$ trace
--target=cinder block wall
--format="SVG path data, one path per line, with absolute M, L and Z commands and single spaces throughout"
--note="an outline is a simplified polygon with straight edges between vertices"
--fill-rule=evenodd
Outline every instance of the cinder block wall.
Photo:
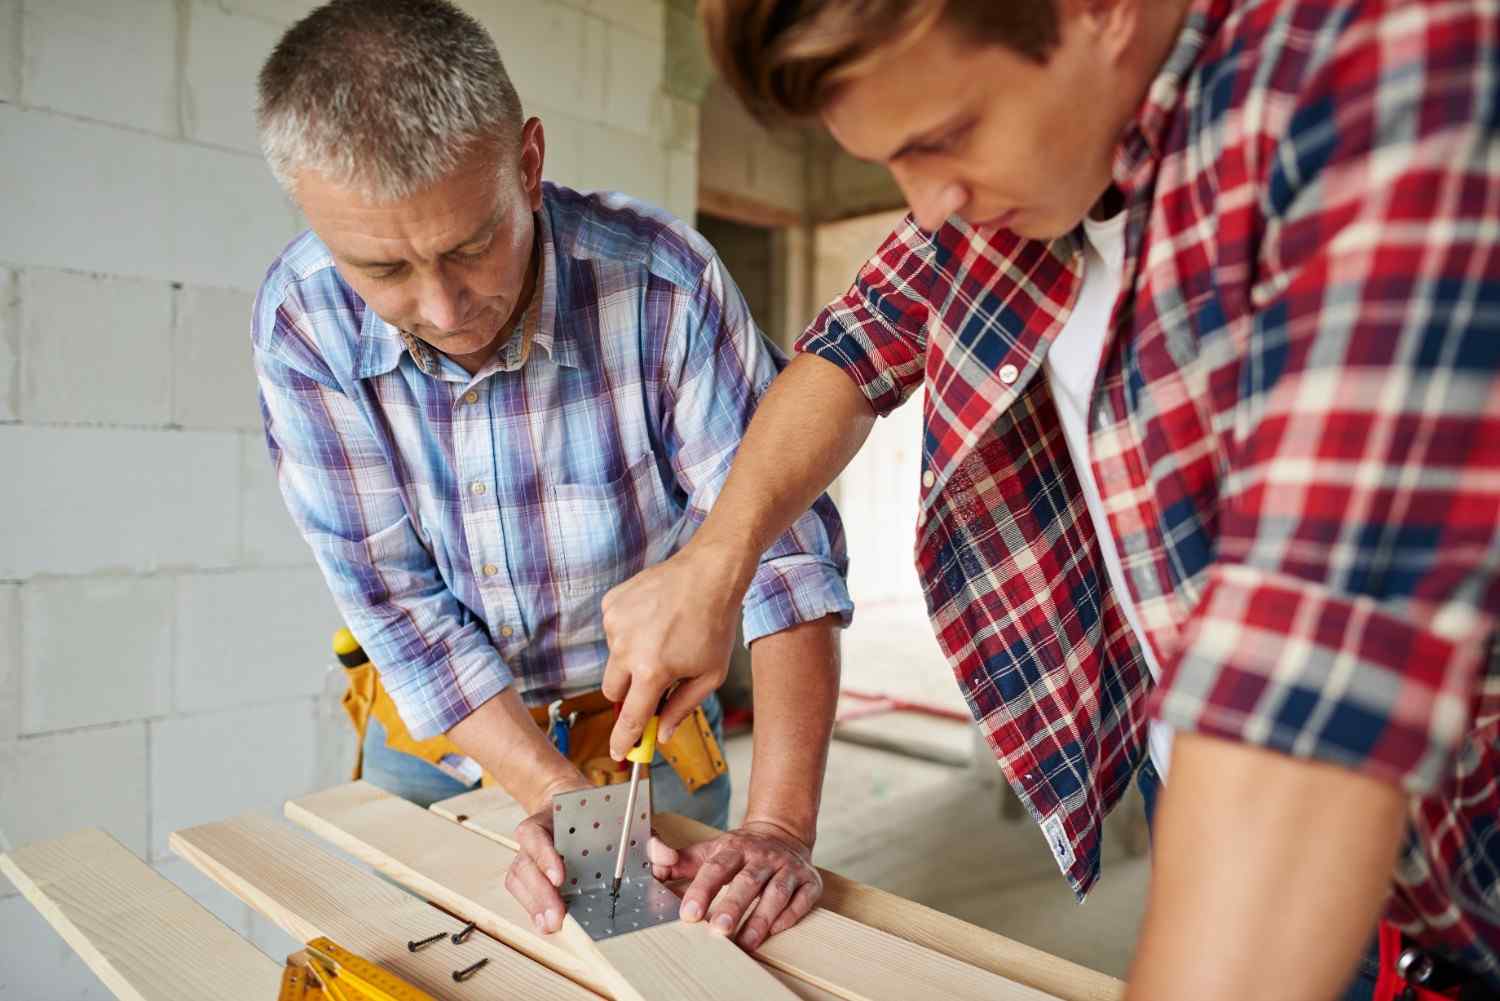
M 321 695 L 334 608 L 275 488 L 261 435 L 248 349 L 248 320 L 254 290 L 270 259 L 302 226 L 255 152 L 252 107 L 254 73 L 282 30 L 316 3 L 293 0 L 0 0 L 0 526 L 0 850 L 86 826 L 102 826 L 276 956 L 291 943 L 166 850 L 167 833 L 176 828 L 261 808 L 340 778 L 348 742 L 339 708 Z M 548 176 L 567 184 L 624 190 L 691 218 L 696 194 L 697 108 L 664 93 L 664 0 L 470 0 L 466 4 L 493 32 L 526 104 L 548 124 Z M 7 881 L 0 884 L 0 1000 L 91 999 L 110 996 Z

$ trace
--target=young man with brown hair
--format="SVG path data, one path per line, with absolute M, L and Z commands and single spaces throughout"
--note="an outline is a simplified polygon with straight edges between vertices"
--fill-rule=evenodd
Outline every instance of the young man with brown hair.
M 1245 0 L 706 0 L 708 36 L 724 75 L 763 114 L 817 117 L 849 153 L 889 166 L 914 211 L 800 340 L 798 356 L 763 400 L 716 506 L 691 545 L 609 595 L 607 691 L 639 676 L 708 677 L 733 622 L 700 609 L 732 606 L 761 548 L 839 474 L 879 416 L 925 387 L 925 439 L 916 556 L 934 627 L 981 728 L 1080 898 L 1100 875 L 1099 824 L 1137 773 L 1153 798 L 1159 770 L 1170 789 L 1155 817 L 1152 898 L 1130 985 L 1133 998 L 1333 998 L 1345 987 L 1382 913 L 1433 959 L 1482 993 L 1500 989 L 1500 667 L 1494 653 L 1500 577 L 1500 0 Z M 1388 972 L 1402 946 L 1397 934 L 1382 953 Z

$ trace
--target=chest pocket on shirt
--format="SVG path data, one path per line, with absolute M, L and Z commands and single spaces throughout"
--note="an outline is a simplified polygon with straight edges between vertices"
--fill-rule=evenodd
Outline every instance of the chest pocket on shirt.
M 568 595 L 598 595 L 670 554 L 675 514 L 666 497 L 653 454 L 648 453 L 633 462 L 621 476 L 606 484 L 555 484 L 550 487 L 561 574 L 561 590 Z

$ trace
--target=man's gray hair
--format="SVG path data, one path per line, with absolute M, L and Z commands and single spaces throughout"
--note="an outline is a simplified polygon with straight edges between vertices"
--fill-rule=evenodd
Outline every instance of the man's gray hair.
M 288 29 L 259 74 L 257 118 L 261 148 L 279 183 L 293 195 L 295 173 L 310 168 L 338 186 L 353 189 L 378 202 L 404 198 L 452 172 L 477 139 L 499 138 L 503 151 L 518 147 L 523 118 L 522 106 L 489 33 L 475 19 L 445 0 L 331 0 Z

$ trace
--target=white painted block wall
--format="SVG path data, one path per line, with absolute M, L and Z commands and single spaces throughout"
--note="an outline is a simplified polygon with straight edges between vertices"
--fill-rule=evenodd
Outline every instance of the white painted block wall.
M 340 710 L 323 697 L 328 636 L 338 621 L 319 574 L 286 515 L 265 454 L 249 360 L 248 325 L 254 290 L 272 257 L 302 226 L 255 151 L 252 105 L 254 74 L 283 29 L 316 4 L 311 0 L 0 0 L 0 464 L 0 811 L 0 850 L 88 826 L 102 826 L 275 957 L 293 943 L 165 849 L 170 830 L 248 810 L 278 810 L 280 801 L 342 778 L 352 750 Z M 663 93 L 664 0 L 469 0 L 465 4 L 496 37 L 530 113 L 544 117 L 549 143 L 547 176 L 575 187 L 622 189 L 691 219 L 696 195 L 697 109 Z M 24 899 L 0 882 L 0 1001 L 91 1001 L 111 996 Z

